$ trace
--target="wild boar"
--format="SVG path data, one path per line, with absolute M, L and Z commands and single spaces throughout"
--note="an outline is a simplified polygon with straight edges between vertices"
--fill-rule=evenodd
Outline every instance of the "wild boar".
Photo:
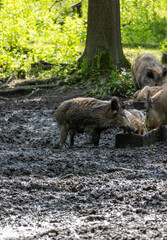
M 57 122 L 60 129 L 61 136 L 60 143 L 60 147 L 64 149 L 68 134 L 70 137 L 70 146 L 74 146 L 74 137 L 76 133 L 82 133 L 87 132 L 91 137 L 90 142 L 97 146 L 99 142 L 101 132 L 106 129 L 111 128 L 115 125 L 118 124 L 128 131 L 137 131 L 129 122 L 125 114 L 120 105 L 118 97 L 112 97 L 110 101 L 104 101 L 93 98 L 75 98 L 64 102 L 55 110 L 54 116 Z
M 162 84 L 164 85 L 159 86 L 155 86 L 149 87 L 151 86 L 146 86 L 142 89 L 135 92 L 133 96 L 133 100 L 134 102 L 137 101 L 146 101 L 147 97 L 148 91 L 150 91 L 151 95 L 152 96 L 156 94 L 157 92 L 166 87 L 167 87 L 167 83 Z
M 134 86 L 137 90 L 142 88 L 147 85 L 150 86 L 159 86 L 165 83 L 165 79 L 167 72 L 167 67 L 163 66 L 158 60 L 158 59 L 151 54 L 141 54 L 143 55 L 139 55 L 133 62 L 131 66 L 132 73 L 134 78 L 133 81 Z
M 157 93 L 152 97 L 151 98 L 151 93 L 149 90 L 147 97 L 146 115 L 146 117 L 145 124 L 148 130 L 150 130 L 156 128 L 162 124 L 166 125 L 167 123 L 167 87 L 165 87 Z
M 139 110 L 135 109 L 131 109 L 133 110 L 130 110 L 131 115 L 132 114 L 143 123 L 145 122 L 145 116 L 143 112 Z
M 133 113 L 136 113 L 134 114 L 133 114 L 129 111 L 128 110 L 124 110 L 126 116 L 133 127 L 137 129 L 138 130 L 134 133 L 141 134 L 143 134 L 147 132 L 147 131 L 145 124 L 140 120 L 140 116 L 139 118 L 136 116 L 134 115 L 138 112 L 133 111 Z M 126 129 L 124 129 L 124 133 L 127 133 Z

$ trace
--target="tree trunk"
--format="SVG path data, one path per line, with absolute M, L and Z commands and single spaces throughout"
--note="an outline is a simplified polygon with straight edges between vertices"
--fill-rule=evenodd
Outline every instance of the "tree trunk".
M 122 46 L 121 42 L 120 19 L 120 5 L 119 0 L 89 0 L 88 9 L 88 20 L 87 37 L 85 50 L 81 59 L 85 58 L 87 63 L 89 67 L 91 66 L 100 68 L 102 70 L 112 69 L 119 68 L 117 69 L 124 68 L 129 68 L 130 64 L 123 54 Z

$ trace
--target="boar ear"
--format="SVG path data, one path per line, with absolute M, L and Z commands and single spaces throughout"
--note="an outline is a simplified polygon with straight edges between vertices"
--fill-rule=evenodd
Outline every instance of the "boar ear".
M 115 112 L 115 113 L 118 112 L 119 108 L 119 99 L 116 97 L 112 97 L 111 102 L 111 110 Z
M 152 78 L 154 77 L 153 71 L 149 66 L 147 69 L 147 77 Z
M 153 102 L 151 98 L 151 92 L 152 91 L 148 90 L 147 95 L 147 107 L 152 106 L 152 102 Z
M 167 74 L 167 67 L 163 67 L 163 76 L 165 77 Z

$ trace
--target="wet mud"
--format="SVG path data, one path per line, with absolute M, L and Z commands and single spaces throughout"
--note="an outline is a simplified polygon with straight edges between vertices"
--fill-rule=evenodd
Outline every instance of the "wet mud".
M 119 129 L 113 129 L 102 132 L 99 147 L 83 145 L 87 138 L 87 135 L 77 135 L 74 148 L 61 151 L 58 147 L 58 143 L 60 136 L 59 130 L 53 116 L 54 111 L 63 100 L 84 95 L 82 90 L 75 89 L 67 93 L 59 92 L 54 88 L 29 98 L 21 95 L 10 97 L 6 100 L 0 100 L 0 201 L 0 240 L 14 239 L 22 240 L 37 239 L 41 240 L 62 239 L 68 240 L 89 239 L 97 240 L 146 239 L 167 239 L 167 141 L 161 141 L 149 146 L 119 148 L 115 148 L 115 135 Z

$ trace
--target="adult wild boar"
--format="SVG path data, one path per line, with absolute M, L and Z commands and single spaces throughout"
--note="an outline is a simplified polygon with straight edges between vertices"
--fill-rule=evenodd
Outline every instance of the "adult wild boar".
M 150 130 L 156 128 L 162 124 L 166 125 L 167 123 L 167 87 L 165 87 L 157 93 L 152 97 L 150 91 L 148 92 L 147 99 L 146 116 L 145 124 L 148 130 Z
M 147 85 L 150 86 L 159 86 L 165 83 L 165 79 L 167 72 L 167 67 L 163 66 L 157 59 L 156 57 L 155 57 L 151 54 L 141 54 L 143 55 L 139 55 L 133 62 L 131 66 L 132 73 L 134 78 L 133 80 L 134 86 L 137 90 L 142 88 Z
M 117 97 L 112 97 L 110 101 L 103 101 L 93 98 L 75 98 L 64 102 L 55 110 L 54 116 L 57 122 L 60 129 L 61 134 L 60 145 L 63 149 L 65 146 L 66 140 L 69 134 L 70 138 L 70 146 L 73 146 L 74 142 L 74 137 L 76 133 L 81 133 L 85 132 L 89 133 L 91 137 L 89 143 L 93 143 L 93 144 L 98 146 L 101 132 L 105 129 L 112 128 L 115 124 L 119 124 L 122 128 L 126 128 L 128 132 L 129 131 L 136 131 L 136 129 L 132 126 L 130 124 L 123 110 L 122 110 Z

